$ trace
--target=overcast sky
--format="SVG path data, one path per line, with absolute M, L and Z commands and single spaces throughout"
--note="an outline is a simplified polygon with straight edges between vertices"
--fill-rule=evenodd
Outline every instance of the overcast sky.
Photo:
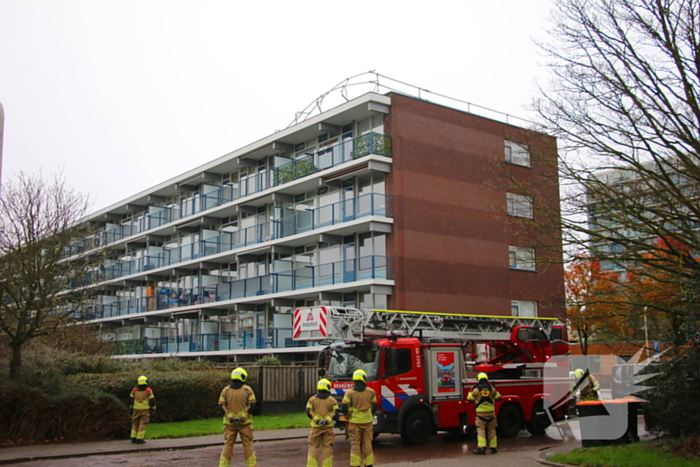
M 5 107 L 5 132 L 2 177 L 6 181 L 22 171 L 52 174 L 62 170 L 68 185 L 91 197 L 94 212 L 286 127 L 303 107 L 344 79 L 371 70 L 419 87 L 515 115 L 528 117 L 525 107 L 533 98 L 535 79 L 545 81 L 544 61 L 531 39 L 544 37 L 551 0 L 371 1 L 285 1 L 245 2 L 233 0 L 0 0 L 0 101 Z

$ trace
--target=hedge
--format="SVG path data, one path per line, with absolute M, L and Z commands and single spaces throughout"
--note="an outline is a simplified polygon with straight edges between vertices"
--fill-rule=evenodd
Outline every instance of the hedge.
M 0 386 L 0 445 L 12 444 L 26 442 L 38 442 L 62 440 L 93 440 L 126 437 L 130 425 L 129 412 L 125 404 L 113 396 L 90 388 L 80 387 L 57 388 L 54 392 L 24 386 L 11 382 L 7 382 Z
M 152 372 L 147 374 L 149 385 L 155 395 L 157 406 L 157 410 L 151 418 L 152 422 L 170 422 L 217 417 L 222 414 L 217 403 L 221 391 L 230 381 L 230 372 L 225 370 L 201 370 L 199 371 L 162 372 Z M 120 373 L 116 374 L 87 374 L 71 376 L 67 379 L 77 385 L 89 387 L 110 394 L 119 399 L 127 406 L 131 389 L 136 385 L 136 379 L 139 375 L 131 373 Z M 254 375 L 250 376 L 248 383 L 255 389 Z

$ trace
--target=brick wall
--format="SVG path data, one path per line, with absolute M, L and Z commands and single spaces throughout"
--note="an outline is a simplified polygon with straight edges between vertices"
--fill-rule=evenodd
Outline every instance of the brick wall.
M 541 184 L 541 175 L 554 168 L 534 161 L 531 169 L 504 163 L 504 139 L 530 144 L 532 152 L 555 158 L 556 146 L 554 139 L 498 122 L 404 96 L 392 94 L 391 112 L 384 125 L 393 142 L 393 168 L 387 179 L 387 193 L 394 196 L 395 225 L 388 239 L 388 255 L 395 257 L 395 291 L 389 302 L 390 308 L 403 310 L 457 312 L 468 314 L 510 315 L 511 299 L 538 301 L 539 316 L 563 316 L 563 269 L 561 264 L 539 267 L 537 272 L 516 271 L 509 269 L 508 248 L 510 244 L 523 245 L 530 241 L 533 234 L 513 225 L 505 214 L 507 185 L 506 169 L 521 181 L 537 187 L 542 198 L 549 199 L 553 208 L 558 208 L 558 185 Z

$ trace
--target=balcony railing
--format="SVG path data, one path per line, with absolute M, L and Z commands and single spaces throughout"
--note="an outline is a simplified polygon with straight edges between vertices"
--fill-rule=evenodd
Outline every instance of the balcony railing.
M 263 349 L 314 345 L 305 341 L 292 341 L 292 328 L 264 328 L 252 330 L 228 331 L 217 333 L 196 334 L 192 335 L 137 339 L 114 341 L 112 353 L 116 355 L 127 355 L 157 353 L 174 353 L 219 351 L 253 349 Z
M 159 310 L 210 303 L 214 302 L 286 292 L 328 285 L 342 284 L 371 279 L 394 279 L 393 257 L 379 256 L 367 256 L 359 258 L 317 265 L 307 265 L 283 272 L 278 272 L 260 276 L 212 285 L 185 289 L 160 287 L 155 289 L 155 296 L 125 299 L 111 303 L 86 305 L 72 314 L 73 318 L 81 321 L 108 318 Z
M 305 211 L 233 232 L 225 232 L 216 237 L 205 239 L 175 248 L 169 249 L 157 255 L 145 255 L 104 267 L 92 276 L 93 282 L 107 281 L 134 274 L 146 272 L 153 269 L 174 265 L 186 261 L 205 257 L 264 242 L 278 239 L 324 227 L 348 222 L 367 216 L 382 216 L 389 217 L 393 215 L 390 196 L 374 193 L 370 193 L 361 196 L 311 210 Z M 80 285 L 91 284 L 87 278 Z
M 230 202 L 320 171 L 328 169 L 357 158 L 372 154 L 391 157 L 391 138 L 385 135 L 376 133 L 368 133 L 304 156 L 279 167 L 251 176 L 232 184 L 221 186 L 207 193 L 197 195 L 171 207 L 153 208 L 156 212 L 146 213 L 137 219 L 102 232 L 83 241 L 79 241 L 64 251 L 64 258 L 132 236 L 186 217 L 194 215 Z
M 391 157 L 391 138 L 385 135 L 376 133 L 368 133 L 352 139 L 344 141 L 338 144 L 312 152 L 273 169 L 273 182 L 275 186 L 336 166 L 345 162 L 372 154 L 381 155 Z

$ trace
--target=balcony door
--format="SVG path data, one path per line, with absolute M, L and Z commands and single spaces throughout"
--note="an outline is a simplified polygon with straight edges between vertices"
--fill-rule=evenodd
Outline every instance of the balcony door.
M 356 272 L 355 262 L 356 264 L 355 245 L 354 240 L 350 243 L 344 243 L 342 248 L 343 254 L 343 283 L 354 282 L 356 279 Z
M 349 180 L 344 180 L 342 185 L 341 192 L 341 201 L 343 216 L 343 221 L 345 222 L 353 220 L 355 217 L 355 205 L 354 182 L 354 178 Z

